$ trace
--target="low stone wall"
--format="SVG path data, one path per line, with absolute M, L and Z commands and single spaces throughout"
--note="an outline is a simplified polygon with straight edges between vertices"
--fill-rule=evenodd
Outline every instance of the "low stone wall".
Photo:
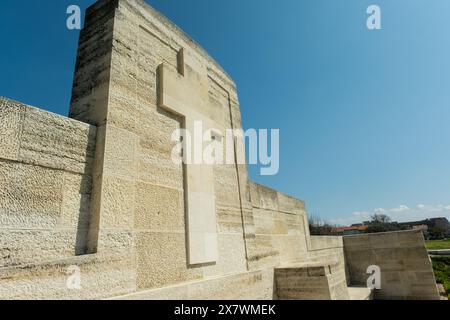
M 380 266 L 381 271 L 381 289 L 375 291 L 374 299 L 387 299 L 388 300 L 397 299 L 439 300 L 439 296 L 432 268 L 431 262 L 426 249 L 423 237 L 422 232 L 418 230 L 411 231 L 394 232 L 348 236 L 344 237 L 344 242 L 345 256 L 348 269 L 349 280 L 352 285 L 365 285 L 369 276 L 366 272 L 368 267 L 372 265 Z
M 132 262 L 133 256 L 130 256 L 130 260 L 125 260 L 122 254 L 111 254 L 107 255 L 94 254 L 54 260 L 50 262 L 38 263 L 4 268 L 0 268 L 0 300 L 72 300 L 101 299 L 125 294 L 136 290 L 136 281 L 135 266 Z M 79 274 L 81 280 L 78 287 L 76 278 Z
M 343 237 L 323 236 L 311 236 L 311 245 L 308 253 L 310 261 L 314 263 L 320 263 L 328 265 L 330 270 L 329 280 L 330 294 L 333 299 L 342 300 L 349 300 L 348 284 L 346 272 L 346 265 L 344 253 Z
M 274 299 L 274 288 L 273 284 L 274 278 L 274 274 L 273 269 L 266 269 L 262 270 L 234 274 L 197 281 L 184 283 L 171 286 L 143 291 L 122 296 L 115 297 L 116 300 L 209 300 L 213 299 L 218 300 L 270 300 Z
M 255 183 L 251 183 L 251 198 L 253 209 L 253 220 L 255 232 L 255 251 L 250 251 L 250 261 L 252 268 L 258 269 L 265 268 L 274 267 L 283 263 L 305 261 L 308 259 L 308 253 L 309 229 L 304 202 L 261 185 Z
M 91 178 L 90 171 L 95 149 L 96 128 L 92 126 L 0 97 L 0 268 L 39 262 L 73 256 L 84 251 L 89 213 L 89 203 L 91 191 Z
M 275 281 L 277 297 L 282 300 L 333 300 L 332 293 L 330 289 L 330 281 L 331 271 L 328 266 L 292 266 L 288 267 L 275 268 Z

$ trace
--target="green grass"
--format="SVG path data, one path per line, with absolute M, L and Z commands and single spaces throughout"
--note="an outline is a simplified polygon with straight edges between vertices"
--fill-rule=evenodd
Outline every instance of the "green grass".
M 430 240 L 426 241 L 427 250 L 428 249 L 435 249 L 433 250 L 440 249 L 450 249 L 450 239 L 447 239 L 443 240 Z
M 443 284 L 449 298 L 450 298 L 450 257 L 446 256 L 441 256 L 443 257 L 432 257 L 433 267 L 437 283 Z

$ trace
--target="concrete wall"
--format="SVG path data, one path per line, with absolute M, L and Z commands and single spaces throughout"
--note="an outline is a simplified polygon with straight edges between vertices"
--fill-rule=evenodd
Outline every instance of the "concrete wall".
M 73 256 L 84 252 L 89 212 L 89 203 L 91 191 L 91 178 L 90 171 L 95 148 L 96 127 L 24 105 L 4 98 L 0 98 L 0 267 L 8 267 Z
M 422 232 L 419 230 L 408 231 L 372 234 L 349 236 L 344 237 L 344 243 L 346 262 L 348 267 L 349 279 L 352 285 L 365 285 L 369 276 L 366 272 L 369 265 L 378 265 L 381 269 L 381 290 L 375 290 L 375 299 L 439 299 L 439 296 L 434 276 L 430 259 L 426 250 Z

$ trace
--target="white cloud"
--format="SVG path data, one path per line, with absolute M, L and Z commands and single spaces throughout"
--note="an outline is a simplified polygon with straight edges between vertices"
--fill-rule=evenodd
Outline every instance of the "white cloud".
M 391 217 L 393 221 L 401 222 L 419 220 L 436 217 L 447 217 L 450 221 L 450 205 L 430 205 L 421 203 L 415 206 L 409 206 L 405 204 L 402 204 L 397 207 L 389 209 L 381 208 L 377 208 L 371 211 L 357 211 L 353 212 L 351 217 L 335 219 L 330 221 L 332 224 L 346 225 L 363 222 L 369 219 L 374 214 L 385 214 Z
M 389 210 L 389 212 L 399 213 L 403 212 L 408 211 L 411 209 L 408 206 L 404 205 L 400 205 L 399 207 L 395 208 Z
M 377 214 L 383 214 L 394 213 L 398 213 L 405 212 L 411 210 L 407 205 L 401 205 L 397 207 L 389 209 L 379 208 L 373 210 L 374 213 Z
M 443 205 L 430 205 L 420 204 L 418 205 L 417 206 L 417 210 L 418 210 L 426 212 L 441 212 L 450 211 L 450 205 L 445 206 Z
M 353 215 L 356 216 L 363 217 L 367 217 L 371 215 L 369 212 L 363 211 L 362 212 L 356 211 L 358 212 L 353 212 Z

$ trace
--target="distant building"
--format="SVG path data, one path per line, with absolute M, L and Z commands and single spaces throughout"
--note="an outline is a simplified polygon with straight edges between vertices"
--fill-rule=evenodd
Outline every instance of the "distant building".
M 420 230 L 424 232 L 427 232 L 428 230 L 428 226 L 424 224 L 425 225 L 416 225 L 412 226 L 412 229 L 415 230 Z
M 350 235 L 367 233 L 368 227 L 367 225 L 359 224 L 355 224 L 349 227 L 337 227 L 332 229 L 332 233 L 334 234 L 341 235 Z
M 419 221 L 406 222 L 400 223 L 401 226 L 405 226 L 409 229 L 416 230 L 422 230 L 426 239 L 434 236 L 437 234 L 441 234 L 445 237 L 450 237 L 450 223 L 447 218 L 443 217 L 433 218 Z

